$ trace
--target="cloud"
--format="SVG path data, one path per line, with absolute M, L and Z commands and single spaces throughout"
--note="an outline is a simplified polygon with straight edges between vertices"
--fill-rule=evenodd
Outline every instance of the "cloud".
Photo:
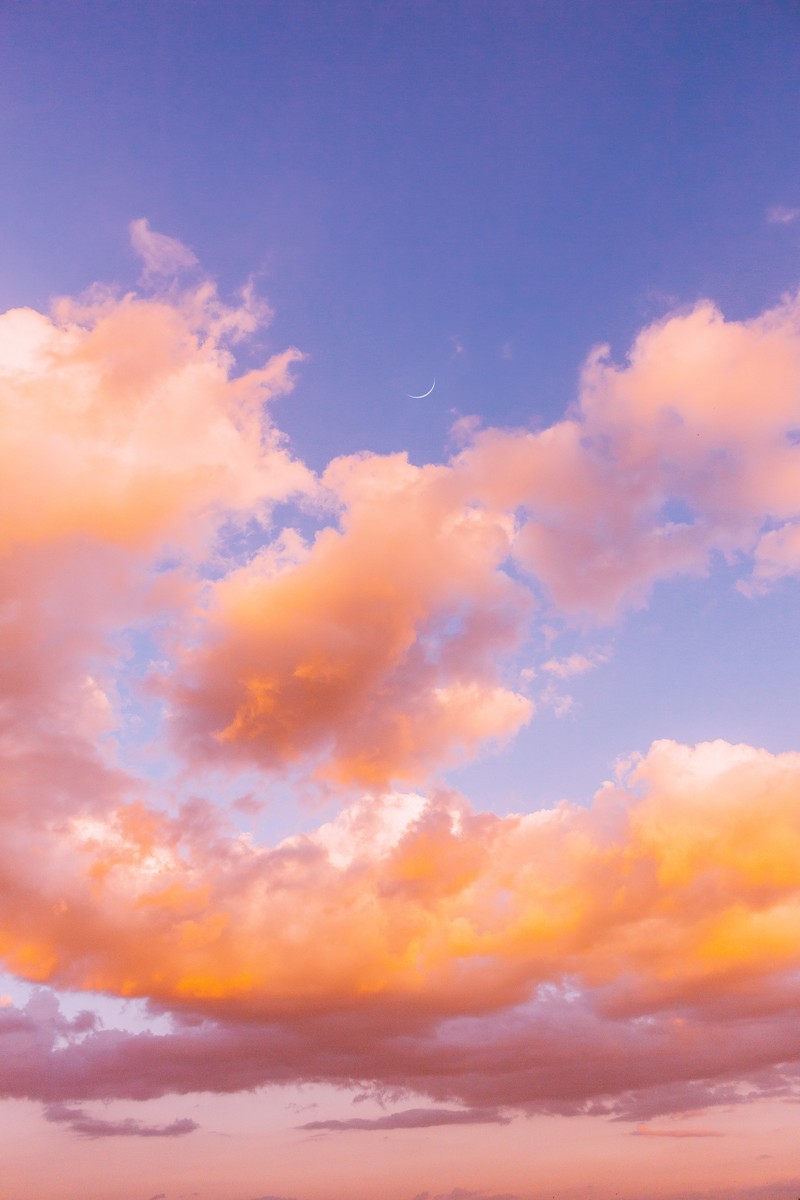
M 313 1079 L 348 1086 L 357 1078 L 446 1105 L 456 1097 L 467 1109 L 599 1113 L 642 1124 L 661 1114 L 742 1103 L 755 1096 L 800 1096 L 800 1043 L 797 1039 L 800 757 L 715 742 L 693 748 L 663 741 L 629 765 L 619 784 L 602 787 L 591 807 L 565 805 L 521 816 L 478 815 L 454 795 L 396 797 L 372 808 L 362 800 L 333 827 L 288 839 L 270 852 L 197 822 L 191 811 L 174 819 L 133 806 L 114 822 L 71 829 L 61 821 L 51 840 L 38 829 L 2 865 L 5 953 L 20 975 L 46 970 L 53 983 L 145 997 L 174 1013 L 177 1024 L 168 1035 L 132 1035 L 100 1028 L 88 1013 L 68 1023 L 44 992 L 23 1008 L 0 1007 L 0 1093 L 53 1103 L 114 1097 L 140 1099 L 207 1088 L 210 1076 L 219 1092 Z M 59 865 L 57 872 L 30 873 L 32 855 Z
M 633 1136 L 652 1137 L 683 1138 L 699 1138 L 722 1137 L 726 1135 L 719 1131 L 704 1129 L 655 1129 L 646 1125 L 640 1125 L 630 1132 Z
M 378 1131 L 427 1128 L 448 1125 L 479 1124 L 508 1124 L 511 1119 L 494 1109 L 477 1109 L 455 1110 L 418 1108 L 405 1110 L 373 1119 L 352 1118 L 343 1120 L 317 1120 L 297 1127 L 304 1130 L 320 1130 L 338 1131 L 363 1130 Z
M 434 1194 L 427 1192 L 420 1193 L 414 1200 L 522 1200 L 518 1195 L 506 1192 L 490 1194 L 484 1191 L 477 1191 L 460 1188 L 455 1188 L 447 1193 L 438 1193 Z
M 294 1200 L 294 1198 L 281 1197 L 270 1194 L 254 1198 L 254 1200 Z
M 241 761 L 279 768 L 323 755 L 325 776 L 372 787 L 424 778 L 432 766 L 470 756 L 487 739 L 505 739 L 519 729 L 533 713 L 529 699 L 503 685 L 498 660 L 524 637 L 532 599 L 501 567 L 510 550 L 513 526 L 508 516 L 474 506 L 446 468 L 411 466 L 405 456 L 362 455 L 335 461 L 322 480 L 343 511 L 341 532 L 328 527 L 293 562 L 278 566 L 268 551 L 215 585 L 214 608 L 204 642 L 181 657 L 164 690 L 175 711 L 175 729 L 186 754 L 212 761 Z
M 774 1180 L 765 1184 L 747 1187 L 715 1188 L 699 1193 L 694 1191 L 677 1194 L 670 1194 L 669 1200 L 795 1200 L 800 1190 L 800 1178 Z
M 573 416 L 539 432 L 471 430 L 469 445 L 447 464 L 414 467 L 404 455 L 353 454 L 333 461 L 319 483 L 289 454 L 263 403 L 290 388 L 299 350 L 283 350 L 260 368 L 237 375 L 230 345 L 265 316 L 250 292 L 227 308 L 206 280 L 182 292 L 143 297 L 97 291 L 84 301 L 60 301 L 50 316 L 19 309 L 0 316 L 0 463 L 4 481 L 7 586 L 26 600 L 10 624 L 16 681 L 35 681 L 46 669 L 37 657 L 46 640 L 76 651 L 49 701 L 61 713 L 81 710 L 83 722 L 113 721 L 112 689 L 87 666 L 127 624 L 168 619 L 173 631 L 160 670 L 150 672 L 153 702 L 168 704 L 173 742 L 192 765 L 256 766 L 374 789 L 414 782 L 514 735 L 533 716 L 532 700 L 509 685 L 508 662 L 529 635 L 540 590 L 563 616 L 602 621 L 643 602 L 657 579 L 707 571 L 713 554 L 752 554 L 753 574 L 740 585 L 754 595 L 799 570 L 796 430 L 800 351 L 795 298 L 749 322 L 727 322 L 708 302 L 641 331 L 625 366 L 614 365 L 603 348 L 588 359 Z M 308 542 L 290 527 L 265 535 L 271 507 L 296 496 L 313 505 L 323 527 Z M 211 570 L 198 569 L 225 523 L 261 529 L 255 553 L 232 554 L 233 538 Z M 86 615 L 73 594 L 55 611 L 45 598 L 61 593 L 76 562 L 97 576 Z M 598 657 L 575 651 L 571 658 L 548 660 L 550 673 L 572 673 Z M 176 566 L 151 576 L 165 552 Z
M 140 218 L 131 222 L 129 228 L 131 242 L 136 253 L 144 260 L 146 276 L 173 276 L 182 271 L 198 265 L 198 260 L 191 250 L 179 241 L 152 230 L 146 218 Z
M 560 679 L 565 679 L 575 675 L 582 674 L 607 661 L 609 656 L 607 652 L 601 652 L 597 651 L 589 655 L 575 652 L 562 659 L 552 658 L 542 664 L 542 669 Z
M 502 666 L 528 635 L 539 589 L 558 615 L 598 623 L 643 604 L 657 581 L 681 574 L 706 575 L 714 556 L 751 556 L 752 574 L 739 582 L 753 596 L 800 570 L 800 507 L 797 500 L 800 352 L 797 299 L 748 322 L 728 321 L 708 302 L 642 330 L 624 365 L 614 364 L 603 346 L 587 359 L 574 415 L 540 431 L 472 430 L 470 444 L 445 465 L 412 466 L 405 455 L 354 454 L 330 463 L 322 479 L 336 518 L 309 543 L 280 539 L 214 584 L 208 614 L 190 647 L 178 655 L 163 686 L 181 751 L 193 761 L 315 770 L 329 780 L 373 787 L 417 780 L 517 731 L 533 715 L 531 700 L 507 687 Z M 549 660 L 550 673 L 570 674 L 598 659 L 576 651 L 571 660 Z
M 225 309 L 207 285 L 174 298 L 98 295 L 86 302 L 59 301 L 50 317 L 25 308 L 0 315 L 0 465 L 4 480 L 1 517 L 2 546 L 40 545 L 75 536 L 122 548 L 161 548 L 167 542 L 205 548 L 198 535 L 233 513 L 264 514 L 268 504 L 311 486 L 311 473 L 290 457 L 263 410 L 263 402 L 292 389 L 291 366 L 303 357 L 294 348 L 272 357 L 264 366 L 233 377 L 233 362 L 224 342 L 227 327 L 245 321 L 244 309 Z
M 585 364 L 577 407 L 569 418 L 539 432 L 484 430 L 460 456 L 458 468 L 471 474 L 485 502 L 526 509 L 513 549 L 520 564 L 544 586 L 557 608 L 593 619 L 609 619 L 616 613 L 643 603 L 656 581 L 679 573 L 705 574 L 712 553 L 751 553 L 768 519 L 781 528 L 796 517 L 797 449 L 790 435 L 798 416 L 796 397 L 800 370 L 797 298 L 793 296 L 771 311 L 747 322 L 728 321 L 708 302 L 648 327 L 638 335 L 624 365 L 611 363 L 607 347 L 598 347 Z
M 340 528 L 327 528 L 289 560 L 267 551 L 217 583 L 206 637 L 179 661 L 167 690 L 185 752 L 213 760 L 248 761 L 279 768 L 322 754 L 328 776 L 374 786 L 393 779 L 408 780 L 518 729 L 532 715 L 529 701 L 503 687 L 498 662 L 522 643 L 534 598 L 506 569 L 514 561 L 548 591 L 557 609 L 602 620 L 643 601 L 656 580 L 680 573 L 706 573 L 712 553 L 755 552 L 754 585 L 763 590 L 798 566 L 795 479 L 799 449 L 791 440 L 800 374 L 797 301 L 793 300 L 754 322 L 726 322 L 709 303 L 641 332 L 625 367 L 616 367 L 601 348 L 586 363 L 578 415 L 535 434 L 486 429 L 447 466 L 413 467 L 404 456 L 356 455 L 334 461 L 323 476 L 329 497 L 340 507 Z M 551 672 L 572 673 L 593 661 L 577 652 L 570 661 L 548 663 Z M 759 534 L 767 518 L 779 525 Z
M 3 757 L 0 817 L 31 823 L 55 812 L 92 812 L 119 801 L 129 788 L 144 796 L 149 788 L 144 780 L 131 781 L 110 754 L 125 695 L 132 642 L 144 629 L 158 641 L 158 630 L 187 620 L 203 589 L 195 565 L 214 554 L 221 529 L 231 523 L 268 521 L 273 503 L 316 488 L 312 474 L 287 452 L 263 405 L 292 387 L 291 366 L 303 356 L 291 348 L 271 357 L 263 367 L 238 373 L 230 348 L 231 337 L 258 319 L 258 306 L 246 297 L 233 307 L 223 304 L 206 281 L 168 297 L 95 289 L 81 300 L 58 300 L 48 315 L 21 308 L 0 315 L 0 469 L 4 482 L 0 504 L 0 643 L 4 664 L 0 689 L 0 741 Z
M 200 1127 L 197 1123 L 188 1118 L 178 1119 L 166 1125 L 149 1125 L 131 1118 L 115 1121 L 91 1117 L 84 1109 L 63 1104 L 53 1104 L 44 1109 L 45 1119 L 50 1122 L 66 1124 L 75 1134 L 91 1140 L 118 1136 L 147 1138 L 162 1137 L 170 1138 L 185 1136 Z
M 720 741 L 691 746 L 660 740 L 584 803 L 503 816 L 479 811 L 440 781 L 440 771 L 512 736 L 535 714 L 532 700 L 517 689 L 519 658 L 535 622 L 599 624 L 643 603 L 660 579 L 709 571 L 716 555 L 744 564 L 741 583 L 754 597 L 799 571 L 800 306 L 794 297 L 750 321 L 728 321 L 708 302 L 643 329 L 622 365 L 601 348 L 587 360 L 576 405 L 566 419 L 540 431 L 474 428 L 451 461 L 416 467 L 403 455 L 352 454 L 332 461 L 319 479 L 291 454 L 265 406 L 290 388 L 299 350 L 285 349 L 254 370 L 238 370 L 234 347 L 265 315 L 251 292 L 225 306 L 208 280 L 189 288 L 145 295 L 98 290 L 43 314 L 24 309 L 0 315 L 0 592 L 0 756 L 0 957 L 21 978 L 58 987 L 142 999 L 173 1016 L 171 1032 L 156 1037 L 103 1028 L 89 1013 L 69 1022 L 44 992 L 23 1008 L 0 1004 L 0 1093 L 62 1106 L 66 1126 L 97 1122 L 72 1103 L 107 1098 L 139 1099 L 215 1086 L 221 1092 L 291 1081 L 364 1082 L 474 1112 L 596 1112 L 645 1125 L 660 1114 L 765 1096 L 797 1096 L 800 757 Z M 181 796 L 209 767 L 289 774 L 301 789 L 320 781 L 339 810 L 317 829 L 260 845 L 205 801 Z M 587 648 L 544 665 L 552 685 L 600 660 Z M 187 1128 L 107 1121 L 96 1135 L 174 1136 Z M 127 769 L 124 744 L 145 726 L 152 771 Z M 140 226 L 153 263 L 181 256 Z M 301 505 L 282 526 L 279 504 Z M 186 773 L 171 787 L 172 754 Z M 566 705 L 553 685 L 544 701 Z
M 779 205 L 770 207 L 767 211 L 767 221 L 771 224 L 785 225 L 794 223 L 800 216 L 800 207 L 790 207 Z

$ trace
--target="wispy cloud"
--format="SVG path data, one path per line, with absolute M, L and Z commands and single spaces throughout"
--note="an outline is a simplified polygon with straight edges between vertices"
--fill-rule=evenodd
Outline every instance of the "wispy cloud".
M 296 1200 L 292 1197 L 284 1197 L 270 1194 L 253 1198 L 253 1200 Z
M 172 276 L 197 265 L 198 261 L 193 252 L 181 242 L 151 229 L 147 218 L 139 218 L 130 223 L 129 229 L 132 246 L 145 263 L 145 277 L 160 276 Z
M 449 1125 L 480 1124 L 509 1124 L 511 1118 L 501 1113 L 496 1109 L 470 1109 L 462 1110 L 428 1109 L 408 1109 L 407 1110 L 372 1119 L 353 1118 L 341 1120 L 322 1120 L 310 1122 L 298 1127 L 303 1130 L 316 1131 L 327 1130 L 331 1131 L 370 1130 L 378 1131 L 427 1128 Z
M 770 207 L 767 211 L 767 221 L 771 224 L 785 225 L 792 224 L 800 218 L 800 207 L 790 207 L 778 205 Z
M 61 1104 L 54 1104 L 45 1108 L 44 1113 L 46 1121 L 66 1124 L 73 1133 L 88 1139 L 94 1139 L 114 1137 L 171 1138 L 184 1136 L 201 1127 L 195 1122 L 187 1118 L 178 1119 L 166 1125 L 150 1125 L 131 1118 L 115 1121 L 92 1117 L 82 1108 Z
M 520 1196 L 508 1192 L 500 1193 L 488 1193 L 484 1191 L 476 1191 L 457 1187 L 446 1193 L 435 1193 L 423 1192 L 414 1197 L 414 1200 L 521 1200 Z
M 598 651 L 587 654 L 575 652 L 561 659 L 552 658 L 543 663 L 541 669 L 560 679 L 564 679 L 585 673 L 608 661 L 610 656 L 608 651 Z
M 693 1128 L 663 1129 L 656 1129 L 646 1125 L 640 1125 L 630 1132 L 632 1136 L 667 1138 L 713 1138 L 726 1136 L 723 1132 L 714 1130 Z
M 705 1190 L 701 1193 L 695 1191 L 670 1194 L 664 1200 L 795 1200 L 800 1192 L 800 1177 L 775 1180 L 754 1186 L 717 1188 Z

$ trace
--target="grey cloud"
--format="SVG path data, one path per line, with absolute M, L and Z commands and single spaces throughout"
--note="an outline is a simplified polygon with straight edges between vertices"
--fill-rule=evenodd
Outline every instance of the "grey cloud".
M 429 1192 L 424 1192 L 417 1195 L 413 1200 L 522 1200 L 517 1194 L 507 1193 L 488 1193 L 464 1189 L 459 1187 L 454 1189 L 447 1193 L 430 1194 Z
M 65 1104 L 54 1104 L 46 1107 L 44 1111 L 45 1119 L 50 1122 L 66 1124 L 77 1135 L 90 1139 L 121 1136 L 131 1136 L 147 1138 L 160 1137 L 180 1137 L 192 1132 L 200 1126 L 189 1118 L 178 1119 L 166 1125 L 148 1125 L 132 1118 L 115 1121 L 92 1117 L 85 1109 Z
M 325 1120 L 313 1121 L 300 1126 L 300 1129 L 311 1131 L 388 1130 L 425 1128 L 438 1126 L 483 1123 L 508 1124 L 511 1118 L 504 1115 L 494 1108 L 488 1108 L 457 1110 L 418 1108 L 410 1109 L 373 1119 L 353 1118 L 342 1120 Z M 464 1193 L 465 1196 L 478 1193 Z
M 254 1198 L 254 1200 L 295 1200 L 295 1198 L 284 1197 L 276 1196 L 271 1194 Z

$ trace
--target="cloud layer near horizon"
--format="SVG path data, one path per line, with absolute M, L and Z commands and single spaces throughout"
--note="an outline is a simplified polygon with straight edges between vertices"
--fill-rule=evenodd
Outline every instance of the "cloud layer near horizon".
M 270 852 L 225 837 L 181 844 L 178 825 L 122 824 L 75 846 L 71 876 L 63 839 L 42 849 L 62 870 L 53 881 L 31 880 L 23 864 L 6 908 L 20 923 L 5 936 L 24 958 L 10 964 L 30 977 L 45 963 L 53 984 L 149 997 L 177 1015 L 175 1033 L 156 1037 L 102 1031 L 88 1015 L 69 1026 L 42 1000 L 32 1013 L 0 1008 L 5 1053 L 0 1079 L 4 1093 L 51 1100 L 116 1096 L 138 1098 L 203 1088 L 212 1074 L 218 1091 L 312 1078 L 344 1083 L 365 1080 L 479 1107 L 621 1112 L 645 1119 L 656 1112 L 795 1091 L 800 1061 L 796 1022 L 800 888 L 800 758 L 714 743 L 693 750 L 664 741 L 632 769 L 627 788 L 605 787 L 588 810 L 566 806 L 513 818 L 474 813 L 452 796 L 364 801 L 315 834 L 290 839 Z M 342 835 L 350 839 L 351 859 L 342 857 Z
M 65 1025 L 56 1010 L 0 1008 L 0 1091 L 52 1102 L 115 1095 L 139 1098 L 207 1086 L 210 1062 L 221 1091 L 295 1079 L 363 1080 L 488 1112 L 502 1106 L 636 1115 L 794 1088 L 800 1046 L 790 1013 L 797 1004 L 800 903 L 800 758 L 719 742 L 693 747 L 658 741 L 589 804 L 503 817 L 481 812 L 436 781 L 441 770 L 515 734 L 535 713 L 519 657 L 537 617 L 599 625 L 645 603 L 652 585 L 682 572 L 703 576 L 718 555 L 748 563 L 739 585 L 753 597 L 800 568 L 800 306 L 794 298 L 750 322 L 728 322 L 707 302 L 641 331 L 623 367 L 599 349 L 588 360 L 572 415 L 545 430 L 479 430 L 448 463 L 413 466 L 404 455 L 357 454 L 332 461 L 319 479 L 292 455 L 263 405 L 292 386 L 293 348 L 238 376 L 233 347 L 268 316 L 249 291 L 231 308 L 203 281 L 147 296 L 99 291 L 43 314 L 18 309 L 0 316 L 0 468 L 7 483 L 0 520 L 1 649 L 7 669 L 0 685 L 0 957 L 12 973 L 57 987 L 144 998 L 176 1015 L 175 1032 L 160 1038 Z M 263 847 L 237 833 L 209 800 L 180 801 L 158 772 L 132 771 L 122 750 L 149 722 L 150 753 L 190 776 L 218 766 L 319 781 L 343 804 L 339 815 L 316 831 Z M 195 265 L 188 251 L 137 222 L 133 232 L 151 281 Z M 274 523 L 274 504 L 295 501 L 320 528 L 313 538 Z M 602 654 L 543 663 L 545 673 L 562 677 L 602 661 Z

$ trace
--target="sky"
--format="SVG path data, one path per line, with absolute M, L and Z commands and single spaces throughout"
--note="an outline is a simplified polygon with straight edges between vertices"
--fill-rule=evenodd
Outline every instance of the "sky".
M 0 15 L 0 1137 L 2 1200 L 797 1200 L 800 1045 L 800 737 L 798 733 L 800 513 L 800 10 L 793 1 L 434 2 L 4 1 Z

